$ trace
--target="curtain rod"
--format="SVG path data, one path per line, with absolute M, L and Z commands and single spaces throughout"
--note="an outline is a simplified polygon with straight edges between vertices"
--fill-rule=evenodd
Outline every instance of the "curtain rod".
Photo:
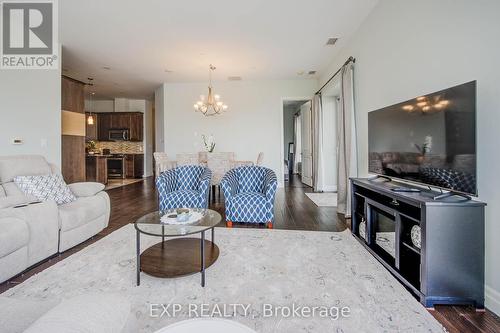
M 342 66 L 330 77 L 327 81 L 315 94 L 315 95 L 320 93 L 323 88 L 330 83 L 330 82 L 342 69 L 345 66 L 351 62 L 355 63 L 355 58 L 351 56 L 350 56 Z

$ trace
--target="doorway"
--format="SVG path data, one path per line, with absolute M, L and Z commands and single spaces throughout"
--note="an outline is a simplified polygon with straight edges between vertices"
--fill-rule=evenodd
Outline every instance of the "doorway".
M 283 145 L 282 149 L 283 163 L 283 169 L 285 182 L 289 182 L 294 176 L 299 178 L 302 183 L 308 186 L 312 186 L 312 126 L 311 103 L 310 99 L 291 99 L 283 101 Z

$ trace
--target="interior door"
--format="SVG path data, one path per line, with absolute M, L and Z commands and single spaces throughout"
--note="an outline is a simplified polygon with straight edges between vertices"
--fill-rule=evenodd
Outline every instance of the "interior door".
M 311 102 L 309 101 L 301 106 L 301 150 L 302 172 L 302 182 L 309 186 L 313 186 L 312 171 L 312 117 Z

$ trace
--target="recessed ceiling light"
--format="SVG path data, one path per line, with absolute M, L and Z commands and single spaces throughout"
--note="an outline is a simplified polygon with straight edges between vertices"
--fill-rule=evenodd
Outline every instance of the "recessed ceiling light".
M 333 38 L 328 38 L 327 43 L 326 41 L 326 45 L 331 46 L 335 44 L 338 40 L 338 38 L 334 38 L 332 37 Z
M 102 69 L 107 70 L 111 70 L 111 67 L 105 66 L 103 66 Z
M 168 69 L 165 69 L 164 72 L 167 73 L 173 73 L 173 71 Z
M 242 77 L 238 76 L 229 76 L 228 79 L 230 81 L 238 81 L 242 80 Z
M 298 71 L 297 74 L 298 75 L 300 76 L 304 74 L 304 71 L 302 70 L 300 71 Z
M 312 70 L 308 72 L 308 75 L 315 75 L 316 73 L 316 71 L 314 70 Z

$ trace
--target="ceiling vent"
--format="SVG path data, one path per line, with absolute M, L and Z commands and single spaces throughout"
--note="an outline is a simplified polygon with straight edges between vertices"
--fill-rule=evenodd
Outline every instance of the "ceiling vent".
M 316 71 L 314 70 L 312 70 L 308 72 L 308 75 L 315 75 L 316 73 Z
M 238 76 L 229 76 L 228 79 L 230 81 L 241 81 L 242 79 L 242 77 Z
M 328 38 L 327 43 L 326 41 L 326 45 L 331 46 L 335 45 L 338 40 L 338 38 Z

